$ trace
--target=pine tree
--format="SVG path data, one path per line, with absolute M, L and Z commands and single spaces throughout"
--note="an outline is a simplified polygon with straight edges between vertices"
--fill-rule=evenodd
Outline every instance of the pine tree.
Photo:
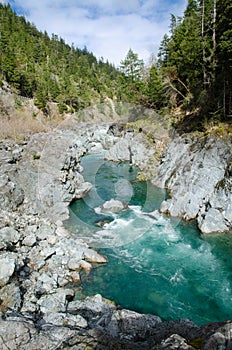
M 139 59 L 138 54 L 129 49 L 129 50 L 124 60 L 121 61 L 120 67 L 120 71 L 123 73 L 120 78 L 120 85 L 122 86 L 123 90 L 126 94 L 127 98 L 132 102 L 142 103 L 145 97 L 146 91 L 146 85 L 143 78 L 144 72 L 144 64 L 143 60 Z

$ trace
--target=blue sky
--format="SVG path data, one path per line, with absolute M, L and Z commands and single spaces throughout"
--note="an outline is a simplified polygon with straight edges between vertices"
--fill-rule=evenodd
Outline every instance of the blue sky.
M 130 48 L 140 56 L 146 63 L 152 54 L 157 54 L 160 42 L 164 34 L 169 32 L 170 16 L 171 12 L 177 16 L 182 16 L 187 4 L 187 0 L 77 0 L 0 0 L 0 2 L 9 3 L 17 13 L 25 16 L 27 20 L 35 24 L 38 29 L 42 31 L 47 31 L 50 36 L 53 33 L 61 37 L 68 43 L 80 48 L 87 46 L 88 50 L 93 52 L 97 58 L 103 57 L 118 66 L 125 57 Z

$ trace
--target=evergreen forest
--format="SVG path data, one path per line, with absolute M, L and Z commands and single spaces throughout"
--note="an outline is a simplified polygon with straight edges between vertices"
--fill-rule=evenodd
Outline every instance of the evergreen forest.
M 16 14 L 9 5 L 0 4 L 0 85 L 4 79 L 16 92 L 25 97 L 33 98 L 37 106 L 45 112 L 48 101 L 58 103 L 60 113 L 78 111 L 89 106 L 93 103 L 102 103 L 107 97 L 117 101 L 122 101 L 139 104 L 157 110 L 160 114 L 168 113 L 172 115 L 173 111 L 180 110 L 181 123 L 186 123 L 196 127 L 202 127 L 203 123 L 211 121 L 230 122 L 232 117 L 232 5 L 231 0 L 189 0 L 183 17 L 170 16 L 170 30 L 162 39 L 157 57 L 152 56 L 150 62 L 146 65 L 131 48 L 118 68 L 102 58 L 98 59 L 86 48 L 82 49 L 67 44 L 54 33 L 50 38 L 47 33 L 38 31 L 35 26 Z

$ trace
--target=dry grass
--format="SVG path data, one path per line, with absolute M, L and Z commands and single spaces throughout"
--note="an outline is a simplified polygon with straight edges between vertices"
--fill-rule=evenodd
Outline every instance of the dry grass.
M 6 116 L 1 116 L 0 121 L 0 138 L 3 139 L 13 139 L 16 141 L 25 139 L 32 134 L 38 132 L 42 132 L 47 130 L 45 125 L 43 125 L 40 121 L 36 120 L 33 120 L 33 118 L 23 114 L 18 114 L 20 115 L 14 115 L 10 117 Z
M 36 117 L 28 111 L 22 108 L 15 111 L 9 115 L 4 114 L 0 115 L 0 139 L 12 139 L 19 142 L 29 138 L 32 134 L 42 132 L 46 132 L 55 128 L 63 121 L 62 117 L 58 116 L 52 120 L 46 116 L 41 112 Z

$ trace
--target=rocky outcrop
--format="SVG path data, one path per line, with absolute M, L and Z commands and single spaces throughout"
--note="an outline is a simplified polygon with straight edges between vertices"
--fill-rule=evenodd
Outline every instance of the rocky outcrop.
M 157 153 L 157 148 L 158 148 L 157 144 L 152 144 L 148 142 L 142 133 L 137 133 L 132 129 L 126 129 L 121 131 L 121 137 L 115 140 L 115 144 L 108 150 L 105 155 L 105 159 L 118 162 L 123 161 L 129 161 L 131 164 L 139 166 L 141 170 L 148 170 L 150 164 L 152 163 L 154 168 L 158 163 L 158 162 L 154 155 Z M 116 134 L 117 136 L 119 132 L 117 130 Z M 157 140 L 158 144 L 162 141 L 158 141 Z
M 24 205 L 30 204 L 31 209 L 50 218 L 54 222 L 59 219 L 63 220 L 68 218 L 68 207 L 71 201 L 78 198 L 81 198 L 87 194 L 91 188 L 91 184 L 85 182 L 81 174 L 81 169 L 79 163 L 79 159 L 86 151 L 86 146 L 82 140 L 78 139 L 76 135 L 70 132 L 52 132 L 50 133 L 42 133 L 33 135 L 24 150 L 24 155 L 18 167 L 18 179 L 23 189 L 25 196 Z
M 219 138 L 211 137 L 198 137 L 194 135 L 185 135 L 180 137 L 175 138 L 162 159 L 156 175 L 153 179 L 153 183 L 158 186 L 169 190 L 170 198 L 163 202 L 160 208 L 161 212 L 169 214 L 172 216 L 184 218 L 186 220 L 197 219 L 200 230 L 204 233 L 223 232 L 231 230 L 232 226 L 231 214 L 232 202 L 231 156 L 231 139 L 223 140 Z
M 0 318 L 0 343 L 1 349 L 33 349 L 37 350 L 46 349 L 101 349 L 105 350 L 114 349 L 134 349 L 155 350 L 176 349 L 189 350 L 200 349 L 207 350 L 230 349 L 232 344 L 231 337 L 232 326 L 231 322 L 215 323 L 198 327 L 188 320 L 162 322 L 157 316 L 138 314 L 128 310 L 120 310 L 113 304 L 107 300 L 105 300 L 99 295 L 88 298 L 84 301 L 69 302 L 67 311 L 54 313 L 48 315 L 44 315 L 40 313 L 24 315 L 17 313 L 7 313 L 4 318 Z

